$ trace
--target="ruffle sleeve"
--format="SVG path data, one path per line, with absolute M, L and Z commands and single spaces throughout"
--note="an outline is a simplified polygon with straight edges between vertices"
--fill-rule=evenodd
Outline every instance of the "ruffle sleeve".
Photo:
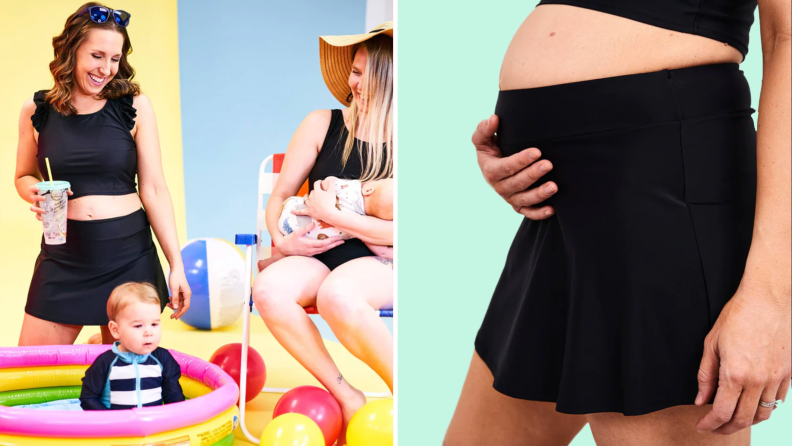
M 34 102 L 36 106 L 36 109 L 34 113 L 31 117 L 31 120 L 36 131 L 40 133 L 42 128 L 46 121 L 48 115 L 49 109 L 49 104 L 45 101 L 45 96 L 48 90 L 40 90 L 35 93 L 33 97 Z
M 120 98 L 120 107 L 121 117 L 124 123 L 130 131 L 134 128 L 135 124 L 135 119 L 137 115 L 136 108 L 133 107 L 133 95 L 127 95 Z

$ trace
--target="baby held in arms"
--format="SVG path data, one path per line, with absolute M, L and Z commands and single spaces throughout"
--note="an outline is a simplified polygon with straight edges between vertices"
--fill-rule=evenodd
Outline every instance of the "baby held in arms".
M 330 186 L 330 179 L 334 179 L 336 200 L 336 208 L 342 211 L 371 216 L 386 220 L 393 220 L 393 178 L 364 182 L 327 177 L 321 183 L 322 190 L 327 190 Z M 313 228 L 303 236 L 317 240 L 322 240 L 332 237 L 338 237 L 343 240 L 353 238 L 353 236 L 327 223 L 308 216 L 292 214 L 293 210 L 305 209 L 305 197 L 294 196 L 285 200 L 282 205 L 278 225 L 281 234 L 288 235 L 301 228 L 313 224 Z M 388 258 L 393 258 L 392 247 L 388 246 L 365 243 L 376 256 Z M 279 252 L 267 259 L 259 261 L 259 270 L 284 257 Z

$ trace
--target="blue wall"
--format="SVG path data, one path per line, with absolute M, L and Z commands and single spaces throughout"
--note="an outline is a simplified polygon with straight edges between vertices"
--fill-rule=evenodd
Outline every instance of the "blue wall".
M 328 91 L 323 81 L 319 65 L 318 36 L 364 33 L 366 0 L 328 0 L 263 2 L 250 0 L 240 0 L 232 3 L 203 0 L 191 0 L 178 3 L 179 46 L 184 172 L 186 195 L 187 234 L 189 238 L 216 237 L 233 241 L 235 233 L 255 232 L 257 175 L 260 162 L 270 154 L 285 151 L 294 132 L 304 117 L 313 110 L 343 107 Z

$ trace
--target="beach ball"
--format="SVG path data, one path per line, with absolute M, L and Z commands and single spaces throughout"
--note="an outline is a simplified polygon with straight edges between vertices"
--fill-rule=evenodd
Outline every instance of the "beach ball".
M 340 405 L 332 395 L 324 389 L 313 386 L 300 386 L 286 392 L 277 402 L 273 410 L 273 419 L 287 413 L 299 413 L 307 416 L 315 422 L 322 432 L 326 446 L 332 446 L 338 437 L 342 427 L 342 411 Z
M 246 300 L 243 280 L 245 268 L 244 258 L 239 250 L 228 241 L 214 238 L 199 238 L 187 242 L 181 249 L 186 277 L 192 292 L 190 307 L 180 320 L 195 328 L 207 330 L 224 327 L 234 324 L 241 316 Z
M 241 374 L 241 353 L 242 347 L 241 343 L 231 343 L 223 346 L 213 353 L 208 361 L 218 366 L 231 376 L 239 387 L 241 392 L 240 376 Z M 262 390 L 266 381 L 266 369 L 264 361 L 261 355 L 252 347 L 248 346 L 246 402 L 255 398 Z
M 347 431 L 347 446 L 393 446 L 393 399 L 384 399 L 371 402 L 367 404 L 357 411 L 350 421 Z
M 308 417 L 304 415 L 296 413 L 288 413 L 275 418 L 267 425 L 262 433 L 260 446 L 324 446 L 325 442 L 320 428 Z

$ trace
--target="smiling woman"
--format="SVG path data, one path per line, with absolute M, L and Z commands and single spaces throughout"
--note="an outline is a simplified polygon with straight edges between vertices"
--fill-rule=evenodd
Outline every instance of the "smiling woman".
M 62 33 L 52 39 L 55 59 L 49 64 L 55 85 L 50 91 L 39 91 L 23 105 L 20 116 L 15 185 L 20 197 L 33 204 L 31 209 L 40 221 L 45 210 L 37 204 L 44 200 L 37 185 L 47 170 L 45 161 L 49 160 L 54 175 L 70 184 L 67 218 L 66 243 L 52 246 L 43 240 L 29 289 L 19 345 L 72 344 L 84 325 L 101 325 L 104 343 L 113 342 L 107 326 L 106 302 L 115 285 L 131 281 L 152 283 L 157 290 L 163 309 L 168 299 L 168 287 L 151 234 L 152 227 L 171 267 L 170 286 L 174 296 L 168 306 L 177 311 L 172 317 L 179 318 L 189 307 L 190 290 L 185 278 L 177 239 L 172 202 L 163 177 L 156 121 L 151 103 L 132 79 L 135 73 L 127 58 L 133 49 L 126 28 L 130 23 L 130 14 L 92 2 L 84 4 L 68 17 Z M 140 194 L 134 181 L 138 177 Z

